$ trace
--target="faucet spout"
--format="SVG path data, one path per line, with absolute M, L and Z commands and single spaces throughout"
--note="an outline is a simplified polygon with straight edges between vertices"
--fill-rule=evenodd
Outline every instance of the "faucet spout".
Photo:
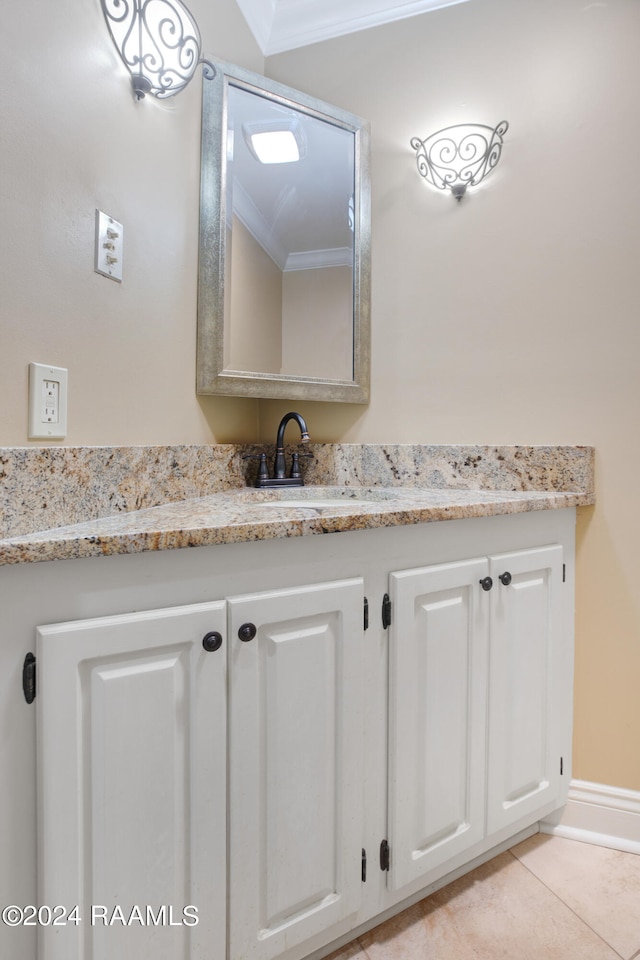
M 283 417 L 278 427 L 276 442 L 276 450 L 273 477 L 269 477 L 266 462 L 266 454 L 249 454 L 248 458 L 258 457 L 260 464 L 257 478 L 255 482 L 255 487 L 274 487 L 303 486 L 304 482 L 300 468 L 300 454 L 293 452 L 290 472 L 287 477 L 284 444 L 284 436 L 286 427 L 290 420 L 295 420 L 299 428 L 302 443 L 309 442 L 310 438 L 305 421 L 301 415 L 295 412 L 290 412 Z
M 286 478 L 286 467 L 284 449 L 284 435 L 287 424 L 294 419 L 300 429 L 301 437 L 301 442 L 306 443 L 310 440 L 306 423 L 302 416 L 296 412 L 289 412 L 283 416 L 278 428 L 276 442 L 276 452 L 274 466 L 274 479 L 278 480 Z

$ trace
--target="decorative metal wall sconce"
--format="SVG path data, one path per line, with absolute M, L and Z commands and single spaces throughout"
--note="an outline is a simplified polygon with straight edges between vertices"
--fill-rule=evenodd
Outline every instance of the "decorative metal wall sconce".
M 139 100 L 149 93 L 160 99 L 167 98 L 181 91 L 191 80 L 199 63 L 204 64 L 204 76 L 212 80 L 216 72 L 212 63 L 200 58 L 201 40 L 198 24 L 181 0 L 101 0 L 101 5 L 114 43 L 124 63 L 130 72 L 135 96 Z
M 504 137 L 509 125 L 507 121 L 502 121 L 494 128 L 479 124 L 461 124 L 442 129 L 424 140 L 413 138 L 410 145 L 418 152 L 416 157 L 419 174 L 438 189 L 449 189 L 459 202 L 469 186 L 476 186 L 490 173 L 500 159 Z

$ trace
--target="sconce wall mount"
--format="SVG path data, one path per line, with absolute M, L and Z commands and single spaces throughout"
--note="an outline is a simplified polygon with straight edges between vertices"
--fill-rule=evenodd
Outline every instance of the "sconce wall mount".
M 480 124 L 461 124 L 442 129 L 423 140 L 416 137 L 409 142 L 415 150 L 418 170 L 421 176 L 438 189 L 450 189 L 457 201 L 461 200 L 468 187 L 478 185 L 496 166 L 501 156 L 504 136 L 509 126 L 508 121 L 501 121 L 494 128 Z
M 138 101 L 148 93 L 162 100 L 181 91 L 191 80 L 199 63 L 204 64 L 204 76 L 212 80 L 216 71 L 210 62 L 200 58 L 201 38 L 197 23 L 181 0 L 99 0 L 112 38 L 121 58 L 131 74 L 133 88 Z

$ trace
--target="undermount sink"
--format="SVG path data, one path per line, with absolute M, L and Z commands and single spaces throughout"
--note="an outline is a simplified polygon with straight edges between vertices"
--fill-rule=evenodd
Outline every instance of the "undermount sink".
M 270 490 L 268 494 L 260 493 L 250 506 L 271 509 L 304 509 L 323 510 L 341 508 L 357 509 L 370 507 L 376 503 L 395 501 L 401 499 L 399 492 L 385 488 L 323 487 L 316 486 L 309 488 L 301 487 L 279 491 Z
M 320 510 L 338 507 L 347 508 L 355 508 L 371 506 L 373 500 L 359 500 L 352 498 L 348 499 L 344 498 L 328 498 L 318 499 L 308 499 L 304 498 L 286 499 L 262 502 L 254 505 L 261 508 L 274 508 L 281 509 L 285 508 L 308 509 Z

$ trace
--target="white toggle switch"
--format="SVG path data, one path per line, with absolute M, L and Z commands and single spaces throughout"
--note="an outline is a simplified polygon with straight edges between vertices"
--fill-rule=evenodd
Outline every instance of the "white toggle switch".
M 56 439 L 65 438 L 67 431 L 67 390 L 68 370 L 36 363 L 29 363 L 29 430 L 28 435 L 30 439 Z
M 96 211 L 95 271 L 111 279 L 122 282 L 123 253 L 123 225 L 101 211 Z

